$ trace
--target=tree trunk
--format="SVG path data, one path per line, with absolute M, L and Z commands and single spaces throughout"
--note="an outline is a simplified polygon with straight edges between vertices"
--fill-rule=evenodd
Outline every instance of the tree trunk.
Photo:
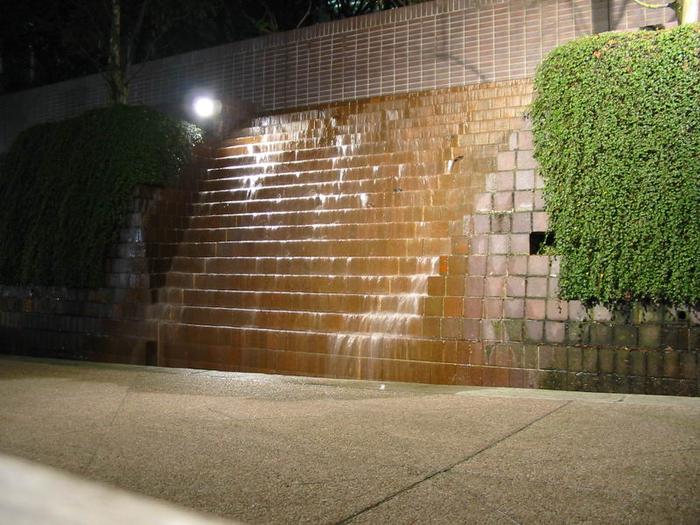
M 128 96 L 128 85 L 126 81 L 126 66 L 121 47 L 121 11 L 120 0 L 112 0 L 111 27 L 109 46 L 109 53 L 107 75 L 107 82 L 109 90 L 109 104 L 126 104 Z

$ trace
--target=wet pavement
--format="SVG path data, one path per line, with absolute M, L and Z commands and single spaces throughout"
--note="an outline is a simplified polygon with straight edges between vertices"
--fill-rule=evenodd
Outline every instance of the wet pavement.
M 700 399 L 612 394 L 596 394 L 492 388 L 474 388 L 349 381 L 0 357 L 0 452 L 24 458 L 196 510 L 251 523 L 700 523 Z

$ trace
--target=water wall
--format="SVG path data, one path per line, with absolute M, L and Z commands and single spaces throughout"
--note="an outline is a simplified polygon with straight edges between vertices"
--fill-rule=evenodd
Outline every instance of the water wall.
M 383 380 L 698 395 L 699 312 L 661 308 L 613 312 L 557 299 L 558 259 L 536 254 L 539 237 L 548 226 L 526 112 L 533 93 L 528 69 L 519 77 L 468 81 L 462 76 L 461 85 L 438 88 L 436 82 L 453 82 L 443 68 L 432 69 L 436 55 L 399 90 L 364 98 L 352 90 L 274 104 L 221 142 L 199 150 L 199 160 L 177 189 L 141 189 L 110 261 L 104 290 L 0 288 L 0 343 L 2 351 L 177 366 Z M 395 34 L 407 13 L 433 25 L 451 8 L 461 5 L 465 16 L 477 7 L 459 2 L 437 2 L 337 24 L 349 26 L 384 19 L 384 24 L 346 31 Z M 536 3 L 538 17 L 555 16 L 556 26 L 533 30 L 538 55 L 577 25 L 572 4 L 554 4 L 551 11 Z M 494 24 L 501 7 L 514 20 L 517 5 L 529 14 L 529 3 L 487 4 L 479 6 Z M 493 75 L 515 75 L 514 63 L 530 64 L 510 39 L 507 69 L 493 68 Z M 495 25 L 479 25 L 477 56 L 485 54 Z M 377 81 L 374 74 L 358 83 L 357 69 L 347 68 L 347 82 L 354 78 L 353 90 Z M 395 45 L 381 71 L 400 71 Z M 506 24 L 508 39 L 528 26 L 523 18 Z M 629 8 L 619 20 L 640 22 Z M 284 93 L 311 93 L 296 83 Z M 323 82 L 337 85 L 335 76 L 323 74 Z M 595 21 L 588 10 L 588 28 Z

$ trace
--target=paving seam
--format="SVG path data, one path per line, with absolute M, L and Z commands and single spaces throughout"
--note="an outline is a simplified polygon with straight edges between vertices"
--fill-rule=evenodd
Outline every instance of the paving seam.
M 125 391 L 124 395 L 119 405 L 115 410 L 109 423 L 103 428 L 109 429 L 113 428 L 117 416 L 124 406 L 130 394 L 136 379 L 132 378 L 127 385 Z M 87 476 L 96 458 L 102 444 L 101 442 L 98 442 L 89 460 L 81 470 L 83 475 Z
M 431 473 L 421 479 L 406 486 L 370 505 L 335 523 L 338 525 L 345 525 L 357 517 L 382 505 L 402 494 L 439 475 L 447 472 L 460 465 L 467 463 L 482 453 L 487 451 L 519 433 L 527 429 L 551 415 L 571 404 L 574 400 L 570 400 L 559 406 L 491 443 L 485 446 L 466 457 L 446 467 Z M 513 521 L 510 517 L 499 511 L 494 509 L 498 513 L 509 518 Z

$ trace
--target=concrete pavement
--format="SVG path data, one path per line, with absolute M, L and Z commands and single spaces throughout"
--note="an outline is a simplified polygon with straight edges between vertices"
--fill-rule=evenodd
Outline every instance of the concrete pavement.
M 0 357 L 0 452 L 15 455 L 204 512 L 250 523 L 700 523 L 700 399 L 665 397 L 376 383 L 179 369 L 170 369 Z

